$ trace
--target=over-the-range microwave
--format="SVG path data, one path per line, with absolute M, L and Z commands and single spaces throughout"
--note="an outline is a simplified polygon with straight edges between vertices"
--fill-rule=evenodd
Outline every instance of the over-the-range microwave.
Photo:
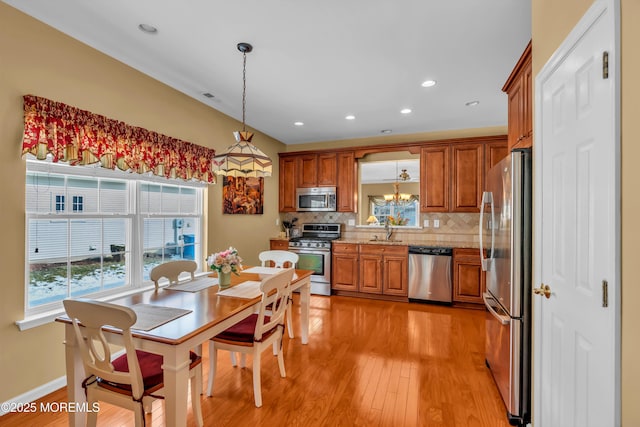
M 311 188 L 296 188 L 296 207 L 297 211 L 336 211 L 336 187 L 315 187 Z

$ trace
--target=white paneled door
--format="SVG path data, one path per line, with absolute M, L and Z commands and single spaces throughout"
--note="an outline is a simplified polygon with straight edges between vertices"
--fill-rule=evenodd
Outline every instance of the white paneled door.
M 535 264 L 534 287 L 550 286 L 550 298 L 540 293 L 534 297 L 534 427 L 592 426 L 599 427 L 619 425 L 619 267 L 617 259 L 619 243 L 619 186 L 617 122 L 618 116 L 616 89 L 616 40 L 612 4 L 597 1 L 536 78 L 536 133 L 534 158 L 536 194 L 535 203 Z

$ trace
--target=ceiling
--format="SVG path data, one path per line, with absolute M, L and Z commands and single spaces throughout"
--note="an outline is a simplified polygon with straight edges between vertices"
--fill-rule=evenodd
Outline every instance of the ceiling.
M 531 0 L 467 0 L 445 1 L 419 0 L 167 0 L 2 0 L 37 19 L 235 119 L 242 120 L 242 54 L 235 48 L 238 42 L 250 42 L 255 49 L 247 55 L 246 124 L 286 144 L 292 144 L 380 136 L 384 129 L 394 135 L 507 125 L 507 96 L 500 90 L 531 37 Z M 143 33 L 138 27 L 142 23 L 157 28 L 156 34 Z M 420 83 L 429 79 L 437 81 L 435 86 L 425 89 Z M 400 114 L 402 108 L 411 108 L 411 114 Z M 465 106 L 469 101 L 480 101 L 477 106 Z M 355 120 L 345 120 L 346 115 L 355 115 Z

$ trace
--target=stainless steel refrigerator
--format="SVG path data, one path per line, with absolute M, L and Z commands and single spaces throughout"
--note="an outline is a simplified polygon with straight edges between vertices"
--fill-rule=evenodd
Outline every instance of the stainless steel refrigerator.
M 532 213 L 531 204 L 532 196 L 531 151 L 527 149 L 513 150 L 505 159 L 488 171 L 480 217 L 480 239 L 482 266 L 486 273 L 487 289 L 483 296 L 486 307 L 486 363 L 492 374 L 507 409 L 507 414 L 511 425 L 524 425 L 530 421 L 531 380 L 531 273 L 532 255 L 531 244 L 532 238 L 531 223 Z

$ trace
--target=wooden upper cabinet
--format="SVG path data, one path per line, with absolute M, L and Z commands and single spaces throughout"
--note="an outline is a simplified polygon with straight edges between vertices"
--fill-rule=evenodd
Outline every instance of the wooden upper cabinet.
M 304 187 L 336 186 L 337 178 L 337 159 L 335 153 L 325 153 L 321 154 L 308 154 L 297 156 L 297 176 L 298 178 L 297 187 Z
M 420 208 L 421 212 L 449 212 L 450 189 L 450 145 L 434 145 L 421 148 L 420 165 Z
M 524 148 L 532 146 L 532 72 L 531 43 L 530 41 L 504 86 L 502 90 L 508 95 L 508 143 L 509 151 L 514 148 Z
M 473 143 L 469 144 L 452 144 L 452 167 L 453 171 L 452 188 L 453 205 L 451 210 L 454 212 L 479 212 L 482 198 L 484 169 L 484 161 L 483 152 L 484 144 L 478 143 Z
M 318 167 L 318 158 L 317 154 L 309 154 L 305 155 L 297 156 L 297 187 L 317 187 Z
M 506 139 L 503 141 L 499 141 L 487 143 L 485 146 L 485 178 L 487 172 L 494 166 L 508 155 L 509 152 L 508 147 Z
M 357 164 L 355 160 L 354 152 L 342 152 L 337 155 L 337 179 L 338 183 L 337 188 L 337 212 L 356 212 L 356 195 L 357 191 L 356 182 L 356 174 Z
M 281 157 L 279 161 L 279 212 L 296 212 L 296 157 Z
M 317 186 L 336 186 L 337 182 L 337 159 L 336 154 L 328 153 L 323 154 L 318 154 L 318 165 Z

